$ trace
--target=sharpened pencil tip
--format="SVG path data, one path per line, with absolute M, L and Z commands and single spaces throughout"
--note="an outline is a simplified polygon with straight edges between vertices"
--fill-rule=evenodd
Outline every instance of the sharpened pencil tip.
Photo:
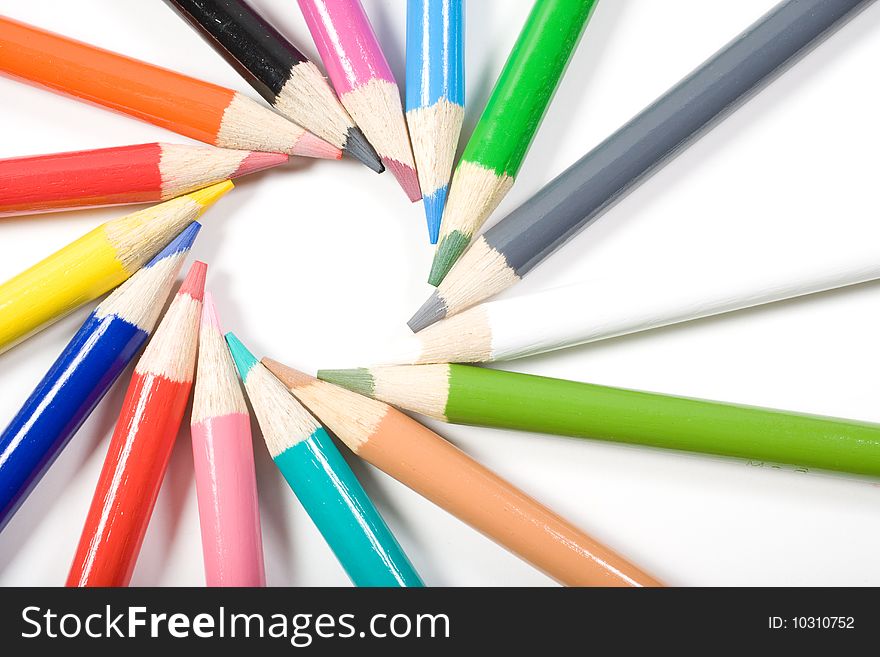
M 370 370 L 363 368 L 358 368 L 354 369 L 338 369 L 318 370 L 317 375 L 318 379 L 340 386 L 367 397 L 372 397 L 374 392 L 374 381 Z
M 258 362 L 254 356 L 232 332 L 225 333 L 225 339 L 233 359 L 242 381 L 246 381 L 248 374 L 251 370 Z
M 382 161 L 386 167 L 394 176 L 412 203 L 416 202 L 422 198 L 421 190 L 419 184 L 417 173 L 413 168 L 391 158 L 383 157 Z
M 385 168 L 381 160 L 360 129 L 356 127 L 353 127 L 348 130 L 344 147 L 345 152 L 352 157 L 358 160 L 372 170 L 378 173 L 384 172 Z
M 342 155 L 342 151 L 331 144 L 308 132 L 304 132 L 297 142 L 293 147 L 292 154 L 307 157 L 337 160 L 341 159 Z
M 432 245 L 437 244 L 443 212 L 445 205 L 447 196 L 448 186 L 444 185 L 433 192 L 432 194 L 423 196 L 425 212 L 430 242 Z
M 148 268 L 153 266 L 164 259 L 190 250 L 201 228 L 201 224 L 197 222 L 193 222 L 186 228 L 173 240 L 150 260 L 144 267 Z
M 436 287 L 440 284 L 466 249 L 470 242 L 471 237 L 459 231 L 455 230 L 442 239 L 436 251 L 429 276 L 428 283 Z
M 199 213 L 199 217 L 218 200 L 235 187 L 231 180 L 226 180 L 195 191 L 190 193 L 185 196 L 197 202 L 201 207 Z
M 282 153 L 256 152 L 251 152 L 246 156 L 237 169 L 231 176 L 235 178 L 267 169 L 287 163 L 289 160 L 289 155 Z
M 447 310 L 445 303 L 436 290 L 408 322 L 408 325 L 413 332 L 416 333 L 444 318 Z
M 201 302 L 203 298 L 207 269 L 207 264 L 201 261 L 195 261 L 180 286 L 177 293 L 179 295 L 187 294 L 195 300 Z
M 290 389 L 294 389 L 306 386 L 317 380 L 315 378 L 292 368 L 265 356 L 260 362 L 287 387 Z
M 202 324 L 214 327 L 218 332 L 222 334 L 222 332 L 212 293 L 209 291 L 205 291 L 204 295 L 201 320 Z

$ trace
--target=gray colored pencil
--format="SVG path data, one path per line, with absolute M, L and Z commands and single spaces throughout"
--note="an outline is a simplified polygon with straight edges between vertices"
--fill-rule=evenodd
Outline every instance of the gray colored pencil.
M 508 288 L 721 119 L 809 49 L 874 0 L 785 0 L 619 129 L 474 242 L 408 324 L 415 332 L 469 307 Z

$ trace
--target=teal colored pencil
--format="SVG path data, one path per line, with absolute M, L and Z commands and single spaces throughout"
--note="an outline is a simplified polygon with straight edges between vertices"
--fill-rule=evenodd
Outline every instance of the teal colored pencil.
M 257 361 L 235 335 L 227 332 L 226 340 L 258 420 L 269 452 L 282 474 L 352 581 L 357 586 L 423 586 L 421 579 L 355 476 L 324 429 L 273 374 Z

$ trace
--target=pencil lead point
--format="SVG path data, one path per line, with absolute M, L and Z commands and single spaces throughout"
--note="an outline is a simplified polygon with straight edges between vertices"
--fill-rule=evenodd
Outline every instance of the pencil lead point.
M 374 392 L 374 381 L 370 370 L 363 368 L 358 368 L 354 369 L 336 369 L 318 370 L 317 375 L 318 379 L 340 386 L 367 397 L 372 397 Z
M 201 261 L 195 261 L 191 266 L 189 271 L 178 290 L 177 295 L 181 295 L 186 294 L 195 300 L 201 302 L 204 295 L 204 289 L 207 270 L 207 264 Z
M 428 283 L 436 287 L 441 283 L 456 262 L 466 249 L 470 242 L 471 237 L 458 230 L 454 231 L 444 236 L 436 250 L 429 277 Z
M 422 196 L 416 171 L 411 167 L 396 160 L 388 157 L 383 157 L 382 161 L 387 169 L 393 174 L 412 203 L 416 202 L 422 198 Z
M 243 159 L 238 168 L 231 177 L 235 178 L 267 169 L 287 163 L 289 160 L 289 156 L 283 153 L 251 152 Z
M 201 207 L 199 213 L 199 217 L 218 200 L 227 193 L 234 188 L 234 184 L 229 180 L 225 180 L 188 194 L 185 196 L 198 203 Z
M 222 332 L 213 296 L 210 291 L 205 291 L 203 301 L 201 321 L 203 325 L 208 325 L 214 327 L 218 332 L 222 334 Z
M 164 248 L 151 259 L 143 268 L 152 267 L 164 259 L 178 254 L 188 252 L 191 248 L 201 228 L 201 224 L 197 222 L 193 222 L 180 233 Z
M 377 173 L 384 173 L 385 167 L 377 154 L 360 129 L 354 126 L 348 129 L 344 150 L 347 154 L 358 160 L 369 168 Z
M 337 160 L 341 159 L 342 155 L 342 151 L 329 143 L 314 135 L 305 131 L 296 143 L 293 148 L 292 154 L 307 157 Z
M 265 356 L 260 362 L 289 389 L 294 389 L 306 386 L 316 381 L 315 377 L 306 374 L 272 359 Z
M 225 339 L 233 359 L 242 381 L 246 381 L 248 374 L 258 361 L 253 355 L 232 332 L 225 333 Z
M 432 194 L 423 196 L 424 205 L 428 228 L 430 242 L 432 245 L 437 244 L 440 228 L 442 216 L 446 201 L 448 189 L 448 185 L 444 185 L 433 192 Z
M 445 303 L 436 290 L 435 290 L 427 300 L 408 322 L 408 325 L 413 332 L 416 333 L 444 318 L 447 310 Z

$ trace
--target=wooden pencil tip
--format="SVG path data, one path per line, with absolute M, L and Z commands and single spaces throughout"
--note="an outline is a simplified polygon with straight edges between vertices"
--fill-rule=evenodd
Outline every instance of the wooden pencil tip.
M 374 380 L 370 370 L 363 368 L 358 368 L 354 369 L 338 369 L 318 370 L 317 375 L 318 379 L 331 383 L 368 397 L 372 397 L 374 392 Z
M 436 290 L 407 323 L 411 330 L 416 333 L 444 318 L 447 310 L 445 303 Z
M 246 381 L 248 374 L 251 370 L 258 362 L 254 356 L 232 332 L 229 332 L 224 336 L 231 354 L 242 381 Z
M 199 213 L 200 216 L 219 199 L 235 187 L 231 180 L 226 180 L 190 193 L 185 196 L 196 202 L 201 206 Z
M 270 358 L 264 357 L 261 361 L 263 365 L 281 381 L 284 385 L 290 389 L 294 389 L 306 386 L 316 381 L 314 377 L 310 376 L 292 368 Z
M 293 149 L 293 154 L 301 156 L 314 158 L 339 160 L 342 156 L 342 151 L 331 144 L 308 132 L 304 132 L 295 145 Z
M 422 196 L 417 174 L 413 168 L 398 161 L 392 158 L 383 157 L 382 161 L 388 170 L 390 170 L 412 203 L 416 202 L 422 198 Z
M 201 261 L 195 261 L 190 268 L 188 273 L 177 292 L 178 295 L 186 294 L 195 300 L 201 302 L 203 298 L 207 269 L 207 264 Z
M 193 222 L 186 228 L 173 240 L 150 260 L 144 267 L 147 268 L 152 267 L 164 259 L 190 250 L 201 228 L 201 224 L 197 222 Z
M 231 177 L 235 178 L 284 164 L 289 161 L 289 155 L 283 153 L 251 152 L 244 159 Z
M 381 173 L 386 170 L 381 160 L 360 129 L 356 127 L 350 127 L 347 133 L 344 149 L 346 153 L 358 160 L 369 168 L 377 173 Z
M 455 230 L 443 237 L 435 253 L 430 272 L 428 282 L 435 287 L 440 284 L 466 249 L 470 242 L 471 237 L 458 230 Z
M 201 321 L 203 326 L 213 326 L 218 332 L 222 334 L 221 327 L 215 305 L 213 296 L 210 291 L 205 291 L 203 301 Z

